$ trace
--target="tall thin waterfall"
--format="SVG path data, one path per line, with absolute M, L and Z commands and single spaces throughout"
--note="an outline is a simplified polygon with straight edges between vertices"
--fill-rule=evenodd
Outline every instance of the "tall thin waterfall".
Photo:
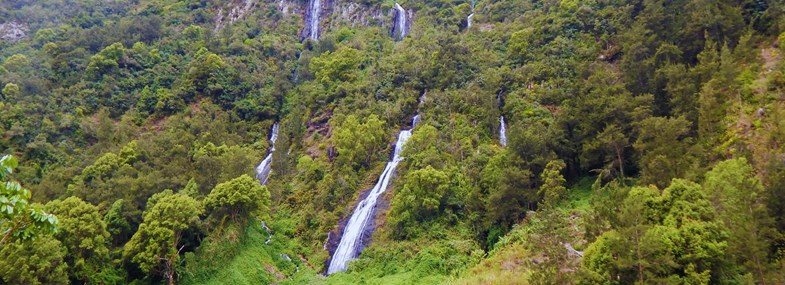
M 378 197 L 386 190 L 397 165 L 404 159 L 400 155 L 406 143 L 411 136 L 413 130 L 420 116 L 416 115 L 413 119 L 411 129 L 401 131 L 397 140 L 392 160 L 388 162 L 385 168 L 374 187 L 370 191 L 367 197 L 358 204 L 345 227 L 344 231 L 338 246 L 333 255 L 326 274 L 330 274 L 346 270 L 349 261 L 355 258 L 363 248 L 362 239 L 368 225 L 372 218 Z
M 319 27 L 320 19 L 321 5 L 320 0 L 311 0 L 309 9 L 307 17 L 306 16 L 307 21 L 307 25 L 310 29 L 307 37 L 313 40 L 318 40 L 319 36 Z
M 506 146 L 507 142 L 506 129 L 506 124 L 503 116 L 500 116 L 500 126 L 499 133 L 500 143 L 502 146 Z
M 407 34 L 407 14 L 406 10 L 401 7 L 398 3 L 394 3 L 394 8 L 397 12 L 395 18 L 394 16 L 395 22 L 395 26 L 393 30 L 394 34 L 392 35 L 396 37 L 396 40 L 402 40 Z
M 471 28 L 472 23 L 471 20 L 474 15 L 474 13 L 470 13 L 472 14 L 468 15 L 467 20 L 467 29 Z
M 268 179 L 271 171 L 271 165 L 273 153 L 275 149 L 275 143 L 277 139 L 278 133 L 278 123 L 275 123 L 272 128 L 270 140 L 271 144 L 268 154 L 260 164 L 256 168 L 257 178 L 260 182 L 263 185 L 267 184 Z

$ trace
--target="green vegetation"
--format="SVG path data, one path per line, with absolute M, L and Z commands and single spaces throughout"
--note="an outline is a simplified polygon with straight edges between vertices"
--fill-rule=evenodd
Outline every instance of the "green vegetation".
M 17 24 L 24 35 L 19 41 L 0 40 L 0 253 L 0 284 L 22 284 L 636 284 L 785 284 L 785 19 L 785 1 L 634 0 L 558 1 L 510 0 L 453 2 L 432 0 L 399 3 L 410 13 L 410 33 L 397 43 L 391 35 L 393 1 L 340 0 L 322 11 L 318 40 L 299 39 L 309 1 L 265 1 L 147 0 L 124 1 L 0 1 L 0 33 Z M 421 115 L 388 190 L 378 200 L 370 242 L 344 272 L 322 276 L 345 221 L 378 178 L 391 154 L 398 130 L 410 128 L 414 114 Z M 276 122 L 280 125 L 267 186 L 254 179 L 254 169 L 271 148 L 269 131 Z M 506 120 L 506 147 L 499 144 L 500 116 Z

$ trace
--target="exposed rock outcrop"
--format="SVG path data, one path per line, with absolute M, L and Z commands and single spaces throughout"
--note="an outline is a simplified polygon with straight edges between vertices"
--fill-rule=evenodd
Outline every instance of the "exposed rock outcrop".
M 18 41 L 27 37 L 27 31 L 29 30 L 27 26 L 22 23 L 16 22 L 8 22 L 6 23 L 0 23 L 0 40 L 7 41 L 12 41 L 10 42 Z

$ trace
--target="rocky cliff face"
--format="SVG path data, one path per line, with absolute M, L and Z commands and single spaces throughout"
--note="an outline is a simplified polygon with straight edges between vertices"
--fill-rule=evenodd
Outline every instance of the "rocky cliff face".
M 389 20 L 385 21 L 385 15 L 383 15 L 382 10 L 377 6 L 368 6 L 353 2 L 336 0 L 332 0 L 331 11 L 332 9 L 330 26 L 343 25 L 354 27 L 357 26 L 381 26 L 390 25 Z
M 319 0 L 318 21 L 319 35 L 338 27 L 345 26 L 353 27 L 362 26 L 378 26 L 389 31 L 391 35 L 397 36 L 400 32 L 396 25 L 401 13 L 393 7 L 386 11 L 378 5 L 370 6 L 347 0 Z M 308 22 L 312 17 L 310 10 L 314 0 L 272 0 L 267 3 L 257 0 L 233 0 L 227 2 L 216 10 L 214 18 L 215 30 L 217 31 L 243 18 L 257 10 L 262 10 L 265 5 L 275 5 L 278 11 L 285 16 L 290 15 L 298 15 L 302 20 L 301 39 L 305 39 L 312 35 L 311 26 Z M 409 32 L 414 14 L 412 10 L 405 10 L 406 25 L 405 33 Z
M 23 39 L 27 36 L 28 27 L 22 23 L 18 22 L 9 22 L 5 23 L 0 23 L 0 40 L 7 41 L 12 41 L 10 42 L 17 41 Z
M 411 27 L 411 20 L 413 16 L 413 11 L 405 9 L 396 2 L 391 12 L 392 18 L 392 25 L 390 29 L 390 33 L 392 37 L 399 41 L 403 39 L 409 32 Z
M 225 25 L 229 25 L 240 19 L 244 17 L 256 7 L 256 0 L 244 0 L 240 1 L 232 1 L 228 2 L 226 6 L 219 7 L 214 18 L 215 27 L 214 30 L 216 32 L 222 29 Z

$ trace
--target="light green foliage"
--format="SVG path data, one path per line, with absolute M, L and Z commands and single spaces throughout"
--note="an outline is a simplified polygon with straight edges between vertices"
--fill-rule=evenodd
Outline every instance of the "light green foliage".
M 229 216 L 234 221 L 244 221 L 251 217 L 265 217 L 269 216 L 270 199 L 270 193 L 266 186 L 261 186 L 257 180 L 248 175 L 243 175 L 227 182 L 221 183 L 216 186 L 204 200 L 204 204 L 208 212 L 219 218 Z
M 528 28 L 513 33 L 511 34 L 510 43 L 507 51 L 509 56 L 514 60 L 518 62 L 522 62 L 526 59 L 525 56 L 527 55 L 529 46 L 534 31 L 532 28 Z
M 438 216 L 441 208 L 446 201 L 442 201 L 447 197 L 447 192 L 451 190 L 447 174 L 441 171 L 435 169 L 430 166 L 410 172 L 406 177 L 406 182 L 400 192 L 398 192 L 393 200 L 390 215 L 391 222 L 396 230 L 397 236 L 401 237 L 416 236 L 417 223 L 422 223 L 433 219 Z
M 781 53 L 785 54 L 785 32 L 782 32 L 778 37 L 778 43 L 780 50 Z
M 615 258 L 614 253 L 616 248 L 618 248 L 622 240 L 622 236 L 616 231 L 611 230 L 605 232 L 592 243 L 589 246 L 585 251 L 582 261 L 582 268 L 585 273 L 585 279 L 587 284 L 612 284 L 613 280 L 612 277 L 616 270 L 614 262 Z
M 175 277 L 175 269 L 180 257 L 183 246 L 183 233 L 195 227 L 200 221 L 199 216 L 204 211 L 201 203 L 186 195 L 167 193 L 151 198 L 144 216 L 144 219 L 138 230 L 124 247 L 124 256 L 139 266 L 142 271 L 149 274 L 159 273 L 171 282 Z
M 198 184 L 196 183 L 195 179 L 191 178 L 188 182 L 183 189 L 178 192 L 179 193 L 189 196 L 195 199 L 199 199 L 200 195 L 198 188 Z
M 119 67 L 118 61 L 120 60 L 124 53 L 124 46 L 120 43 L 115 43 L 106 47 L 98 53 L 92 56 L 86 70 L 98 79 L 104 74 L 110 74 L 116 71 Z
M 33 238 L 37 235 L 51 233 L 56 231 L 58 223 L 58 219 L 52 214 L 48 214 L 35 205 L 30 205 L 31 192 L 27 189 L 23 188 L 18 182 L 14 181 L 10 177 L 18 165 L 18 161 L 12 155 L 4 155 L 0 160 L 0 232 L 2 236 L 0 239 L 0 247 L 7 243 L 17 239 L 25 240 Z
M 68 272 L 70 279 L 88 282 L 105 282 L 109 280 L 97 280 L 105 268 L 111 268 L 107 263 L 109 256 L 108 246 L 111 238 L 102 217 L 95 206 L 85 202 L 76 197 L 70 197 L 62 201 L 58 200 L 47 203 L 45 209 L 58 216 L 59 220 L 58 231 L 54 236 L 61 242 L 67 253 L 64 260 L 69 264 Z
M 709 201 L 704 195 L 700 185 L 685 180 L 675 179 L 670 186 L 661 192 L 656 187 L 633 187 L 627 194 L 617 215 L 617 221 L 613 230 L 604 232 L 586 251 L 583 263 L 586 278 L 583 283 L 627 284 L 635 282 L 645 284 L 652 282 L 685 282 L 691 284 L 706 284 L 713 280 L 727 277 L 720 275 L 727 272 L 722 268 L 725 251 L 728 247 L 726 230 L 716 219 L 716 214 Z
M 405 147 L 402 155 L 406 158 L 406 163 L 412 168 L 422 168 L 426 166 L 443 167 L 449 158 L 442 150 L 442 146 L 438 143 L 440 142 L 438 130 L 433 126 L 429 124 L 424 124 L 417 126 Z
M 250 166 L 258 164 L 259 157 L 259 153 L 248 148 L 236 145 L 231 146 L 223 145 L 216 145 L 211 142 L 209 142 L 195 150 L 193 157 L 193 161 L 195 168 L 194 182 L 198 185 L 199 193 L 206 195 L 220 182 L 224 182 L 238 177 L 249 172 L 252 168 Z
M 224 89 L 229 87 L 222 84 L 228 68 L 228 66 L 220 56 L 214 53 L 210 52 L 205 48 L 200 48 L 194 55 L 192 60 L 188 66 L 187 71 L 187 78 L 188 82 L 187 89 L 188 97 L 184 100 L 189 103 L 195 97 L 199 95 L 207 95 L 216 99 L 223 93 Z M 159 105 L 161 98 L 159 93 Z
M 9 99 L 18 99 L 21 95 L 21 91 L 20 87 L 16 84 L 12 83 L 7 83 L 3 89 L 2 90 L 2 94 L 4 97 L 5 101 Z
M 140 153 L 138 142 L 132 140 L 122 148 L 118 154 L 111 152 L 107 152 L 90 165 L 84 168 L 81 173 L 74 178 L 73 184 L 68 185 L 68 192 L 91 203 L 97 203 L 113 201 L 124 197 L 127 193 L 114 191 L 117 186 L 116 177 L 121 177 L 134 172 L 133 163 L 139 159 Z M 129 181 L 122 181 L 126 186 Z
M 310 68 L 314 73 L 317 80 L 323 84 L 327 85 L 335 82 L 348 81 L 352 81 L 356 79 L 356 70 L 359 66 L 362 60 L 360 52 L 353 48 L 345 46 L 341 46 L 334 52 L 326 52 L 318 57 L 314 58 L 311 62 Z
M 543 182 L 539 190 L 539 194 L 543 196 L 542 205 L 549 207 L 555 206 L 566 193 L 567 188 L 563 185 L 567 182 L 561 173 L 566 165 L 562 160 L 553 160 L 548 163 L 543 171 L 540 175 L 540 178 Z
M 761 183 L 755 174 L 751 165 L 743 158 L 722 161 L 714 167 L 710 172 L 706 173 L 703 188 L 716 210 L 720 219 L 728 230 L 729 235 L 728 244 L 728 253 L 740 264 L 746 267 L 747 271 L 753 273 L 757 283 L 772 282 L 766 279 L 765 273 L 769 265 L 766 256 L 770 238 L 773 233 L 771 228 L 772 222 L 766 206 L 763 202 L 768 198 Z
M 3 66 L 4 68 L 11 72 L 17 72 L 29 67 L 30 63 L 29 59 L 25 55 L 21 54 L 15 54 L 4 60 Z
M 368 167 L 379 150 L 386 149 L 385 143 L 388 139 L 384 121 L 380 120 L 378 116 L 374 114 L 368 117 L 361 123 L 355 115 L 350 115 L 343 120 L 336 128 L 333 135 L 333 139 L 338 155 L 338 164 L 344 167 L 350 167 L 356 169 L 363 167 Z
M 47 284 L 67 284 L 69 281 L 67 272 L 68 266 L 65 261 L 67 254 L 66 250 L 59 241 L 50 235 L 42 235 L 34 240 L 13 242 L 3 245 L 0 249 L 0 253 L 4 257 L 0 259 L 0 279 L 9 284 L 28 284 L 32 285 Z

